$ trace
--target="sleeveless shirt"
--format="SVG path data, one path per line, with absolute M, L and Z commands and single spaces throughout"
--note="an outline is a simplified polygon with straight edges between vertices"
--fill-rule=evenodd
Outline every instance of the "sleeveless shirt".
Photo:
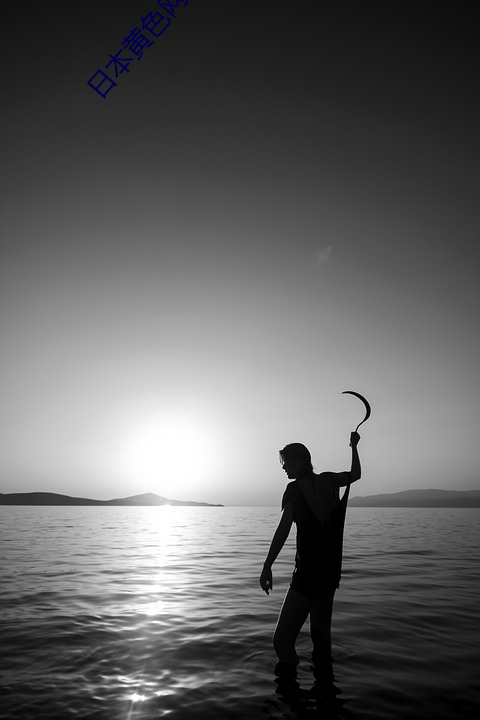
M 282 499 L 282 511 L 288 502 L 292 503 L 293 513 L 293 519 L 297 527 L 295 567 L 292 579 L 292 587 L 308 597 L 314 597 L 327 591 L 333 590 L 339 587 L 341 577 L 344 523 L 349 491 L 348 485 L 343 497 L 339 499 L 338 489 L 331 485 L 326 492 L 331 491 L 335 495 L 332 512 L 323 524 L 318 521 L 310 507 L 297 481 L 292 481 L 287 486 Z

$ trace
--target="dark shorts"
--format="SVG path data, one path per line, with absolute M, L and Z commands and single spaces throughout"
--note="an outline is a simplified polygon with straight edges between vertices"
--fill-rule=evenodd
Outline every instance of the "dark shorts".
M 291 587 L 304 596 L 312 600 L 318 598 L 335 591 L 339 586 L 339 580 L 319 577 L 318 573 L 312 572 L 296 567 L 292 575 Z

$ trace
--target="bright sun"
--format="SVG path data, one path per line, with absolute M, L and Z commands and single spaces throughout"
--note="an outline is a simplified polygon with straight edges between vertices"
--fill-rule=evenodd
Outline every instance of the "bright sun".
M 136 422 L 130 429 L 121 453 L 123 469 L 145 492 L 150 491 L 168 498 L 180 499 L 203 500 L 199 497 L 186 497 L 186 495 L 201 493 L 201 483 L 209 480 L 218 464 L 218 444 L 211 426 L 203 419 L 185 411 L 174 411 L 167 414 L 155 414 Z

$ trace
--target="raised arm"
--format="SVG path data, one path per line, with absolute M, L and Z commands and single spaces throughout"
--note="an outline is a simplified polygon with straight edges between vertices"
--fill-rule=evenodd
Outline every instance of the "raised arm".
M 285 506 L 279 523 L 272 540 L 269 551 L 266 558 L 260 578 L 260 583 L 261 587 L 268 595 L 270 589 L 273 589 L 273 585 L 272 566 L 281 550 L 289 534 L 293 520 L 293 510 L 292 505 L 289 501 Z
M 352 432 L 350 438 L 350 444 L 352 451 L 352 458 L 350 474 L 351 478 L 351 483 L 361 478 L 361 466 L 359 457 L 357 447 L 360 437 L 357 432 Z
M 352 432 L 350 436 L 350 444 L 352 451 L 352 459 L 350 471 L 338 473 L 330 472 L 321 473 L 320 476 L 323 477 L 328 476 L 328 478 L 334 487 L 343 487 L 349 485 L 357 480 L 361 478 L 361 466 L 357 448 L 360 437 L 357 432 Z

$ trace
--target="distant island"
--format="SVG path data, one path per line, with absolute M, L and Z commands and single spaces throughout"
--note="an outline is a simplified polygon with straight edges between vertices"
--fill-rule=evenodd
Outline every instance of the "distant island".
M 477 508 L 480 507 L 480 491 L 452 491 L 433 489 L 425 490 L 411 490 L 390 494 L 381 494 L 362 497 L 354 497 L 349 500 L 350 506 L 363 507 L 402 507 L 406 508 L 421 507 Z
M 0 493 L 0 505 L 19 505 L 42 506 L 160 506 L 164 505 L 177 506 L 192 506 L 223 507 L 223 505 L 217 505 L 203 502 L 185 501 L 174 500 L 165 498 L 152 493 L 148 493 L 122 498 L 102 501 L 87 498 L 73 497 L 61 494 L 45 492 L 32 492 L 28 493 Z

